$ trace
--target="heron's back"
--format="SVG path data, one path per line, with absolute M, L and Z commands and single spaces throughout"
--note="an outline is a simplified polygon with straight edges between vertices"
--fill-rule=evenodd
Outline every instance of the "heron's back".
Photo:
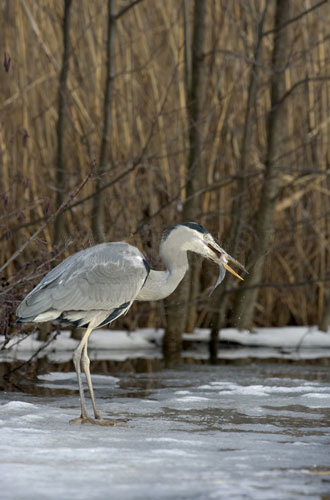
M 111 321 L 127 310 L 144 284 L 149 272 L 149 267 L 142 253 L 136 248 L 124 242 L 105 243 L 80 251 L 65 260 L 48 273 L 38 285 L 30 292 L 17 309 L 18 321 L 42 321 L 55 320 L 65 323 L 71 323 L 77 326 L 88 324 L 92 317 L 98 314 L 100 318 L 100 325 L 109 316 Z M 118 314 L 112 314 L 118 310 Z

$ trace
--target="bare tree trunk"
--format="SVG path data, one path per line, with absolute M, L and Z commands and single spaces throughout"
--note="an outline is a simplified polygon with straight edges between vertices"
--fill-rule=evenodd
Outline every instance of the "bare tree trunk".
M 63 51 L 62 64 L 59 81 L 58 98 L 58 110 L 57 133 L 57 147 L 56 170 L 56 188 L 57 192 L 56 199 L 56 209 L 63 204 L 66 195 L 67 187 L 67 176 L 64 157 L 64 141 L 65 119 L 65 115 L 67 108 L 67 79 L 69 67 L 70 47 L 70 16 L 72 0 L 64 0 L 63 36 Z M 65 213 L 63 212 L 57 216 L 54 225 L 54 244 L 59 246 L 65 239 Z
M 329 290 L 325 295 L 324 305 L 323 314 L 322 316 L 319 324 L 319 328 L 321 331 L 328 332 L 328 331 L 330 324 L 330 295 Z
M 322 331 L 327 332 L 330 326 L 330 295 L 329 282 L 325 282 L 324 302 L 323 307 L 323 312 L 321 317 L 319 321 L 319 329 Z M 324 232 L 325 236 L 330 234 L 330 222 L 328 216 L 323 223 L 325 223 Z M 330 167 L 328 163 L 327 168 L 328 174 L 326 182 L 326 186 L 329 192 L 330 190 Z M 330 202 L 328 196 L 324 198 L 324 206 L 327 213 L 329 210 Z M 325 247 L 328 248 L 328 252 L 326 258 L 328 257 L 328 263 L 330 258 L 330 251 L 328 246 Z
M 110 138 L 112 126 L 112 96 L 114 68 L 114 52 L 115 30 L 116 19 L 115 14 L 115 0 L 108 0 L 107 35 L 106 70 L 106 76 L 104 98 L 103 121 L 103 128 L 98 166 L 96 170 L 96 176 L 95 195 L 93 199 L 92 220 L 92 229 L 95 242 L 98 243 L 105 241 L 104 216 L 104 190 L 99 191 L 103 183 L 102 177 L 108 160 Z
M 271 84 L 271 109 L 269 113 L 267 128 L 267 153 L 265 163 L 265 175 L 256 219 L 255 236 L 248 260 L 247 265 L 249 272 L 241 289 L 236 296 L 232 318 L 233 325 L 239 328 L 247 328 L 251 326 L 258 295 L 257 285 L 261 283 L 266 255 L 273 232 L 274 211 L 279 188 L 280 166 L 280 159 L 284 150 L 286 107 L 285 101 L 280 101 L 285 92 L 285 57 L 287 53 L 287 30 L 281 27 L 289 18 L 290 3 L 285 0 L 276 0 L 274 44 L 272 58 L 273 73 Z M 251 289 L 244 289 L 244 285 L 248 287 L 255 287 Z
M 231 255 L 235 256 L 240 242 L 242 226 L 244 225 L 244 202 L 247 189 L 246 182 L 246 175 L 248 170 L 250 159 L 250 153 L 253 136 L 253 128 L 255 121 L 255 109 L 257 97 L 258 85 L 258 72 L 261 54 L 263 29 L 269 2 L 268 0 L 266 4 L 257 28 L 257 38 L 254 53 L 253 62 L 251 66 L 245 117 L 237 185 L 236 201 L 234 201 L 232 209 L 232 223 L 230 227 L 229 241 L 228 250 Z M 218 355 L 218 341 L 219 331 L 223 324 L 226 313 L 228 301 L 228 295 L 226 291 L 232 278 L 229 273 L 227 273 L 221 286 L 217 288 L 213 294 L 210 308 L 216 311 L 211 320 L 211 332 L 209 348 L 210 358 L 211 362 L 216 362 Z
M 194 194 L 201 188 L 202 180 L 202 138 L 201 129 L 202 105 L 204 93 L 204 83 L 205 77 L 203 67 L 203 56 L 205 32 L 205 23 L 206 5 L 204 0 L 195 0 L 194 4 L 193 37 L 191 45 L 186 39 L 186 82 L 187 108 L 189 128 L 189 153 L 187 163 L 186 199 L 183 209 L 183 220 L 188 221 L 194 221 L 200 212 L 200 205 L 199 198 Z M 167 324 L 163 344 L 163 350 L 166 366 L 174 366 L 181 358 L 182 334 L 186 326 L 188 315 L 195 315 L 188 302 L 192 303 L 198 289 L 198 277 L 201 263 L 197 259 L 192 262 L 192 267 L 177 289 L 167 301 Z M 185 3 L 185 19 L 187 28 L 187 9 L 188 3 Z M 186 28 L 186 38 L 189 33 Z M 189 57 L 191 51 L 191 59 Z

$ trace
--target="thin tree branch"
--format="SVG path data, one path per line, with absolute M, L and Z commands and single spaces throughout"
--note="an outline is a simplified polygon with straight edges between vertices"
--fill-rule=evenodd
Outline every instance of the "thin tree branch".
M 136 6 L 138 4 L 144 0 L 135 0 L 131 2 L 131 3 L 124 7 L 114 16 L 115 20 L 117 20 L 124 15 L 128 11 L 132 8 Z
M 1 272 L 8 267 L 7 266 L 21 254 L 28 244 L 38 236 L 48 224 L 50 222 L 54 220 L 77 195 L 81 190 L 87 182 L 91 175 L 91 171 L 78 186 L 71 192 L 67 198 L 55 212 L 47 219 L 45 223 L 40 226 L 38 230 L 36 230 L 30 238 L 8 259 L 0 269 L 0 273 Z
M 285 282 L 272 282 L 258 283 L 250 285 L 245 285 L 247 286 L 241 285 L 238 289 L 237 287 L 228 289 L 223 293 L 239 292 L 237 291 L 242 290 L 250 290 L 258 288 L 293 288 L 303 286 L 308 286 L 312 284 L 325 283 L 330 282 L 330 276 L 326 276 L 325 278 L 318 278 L 309 280 L 299 281 L 291 283 Z
M 305 77 L 307 78 L 298 81 L 293 84 L 290 89 L 287 90 L 282 96 L 277 103 L 277 105 L 279 105 L 283 103 L 291 94 L 295 89 L 301 85 L 311 82 L 325 81 L 329 81 L 330 80 L 330 76 L 324 75 L 326 76 L 309 77 Z
M 6 373 L 5 377 L 6 379 L 13 373 L 19 370 L 25 366 L 31 363 L 32 360 L 37 357 L 39 353 L 46 349 L 56 338 L 57 337 L 59 332 L 55 332 L 47 342 L 42 344 L 30 357 L 30 358 L 18 366 L 10 370 Z M 7 350 L 11 349 L 11 345 Z
M 323 4 L 328 3 L 329 0 L 321 0 L 321 1 L 313 6 L 294 17 L 279 25 L 274 28 L 263 33 L 263 36 L 268 36 L 268 35 L 273 33 L 277 33 L 284 28 L 293 23 L 297 21 L 306 15 L 307 15 L 316 9 L 322 6 Z

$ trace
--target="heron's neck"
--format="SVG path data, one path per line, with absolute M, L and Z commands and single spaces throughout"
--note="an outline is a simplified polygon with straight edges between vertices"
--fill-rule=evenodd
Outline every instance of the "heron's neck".
M 135 299 L 141 301 L 160 300 L 170 295 L 177 287 L 183 278 L 188 268 L 187 252 L 179 248 L 172 249 L 170 245 L 163 245 L 161 249 L 161 256 L 163 261 L 167 268 L 165 271 L 161 271 L 151 270 L 145 284 Z

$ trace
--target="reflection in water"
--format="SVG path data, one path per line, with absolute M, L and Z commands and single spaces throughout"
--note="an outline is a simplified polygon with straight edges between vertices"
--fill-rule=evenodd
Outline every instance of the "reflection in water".
M 119 386 L 122 392 L 117 394 L 117 397 L 122 398 L 149 398 L 154 390 L 164 389 L 167 386 L 157 376 L 144 378 L 131 376 L 131 377 L 119 381 Z
M 111 389 L 111 397 L 124 398 L 149 398 L 152 391 L 172 387 L 180 387 L 182 382 L 178 379 L 177 374 L 172 378 L 172 370 L 164 370 L 164 364 L 161 359 L 141 358 L 133 358 L 122 361 L 105 359 L 99 359 L 91 361 L 91 368 L 92 374 L 118 376 L 119 380 L 116 391 Z M 250 371 L 257 372 L 261 380 L 278 380 L 287 379 L 330 383 L 330 372 L 328 368 L 328 363 L 308 360 L 293 361 L 279 360 L 271 362 L 264 360 L 253 360 L 245 359 L 231 360 L 219 359 L 217 366 L 209 365 L 208 360 L 192 358 L 184 358 L 184 362 L 179 369 L 184 373 L 191 373 L 192 377 L 186 380 L 186 387 L 194 387 L 196 383 L 193 375 L 196 368 L 212 373 L 220 367 L 232 372 L 234 379 L 237 371 L 243 372 Z M 0 391 L 13 392 L 20 392 L 40 396 L 56 396 L 78 394 L 75 376 L 67 387 L 61 382 L 57 388 L 55 383 L 50 385 L 41 383 L 37 376 L 51 372 L 70 373 L 74 371 L 72 360 L 59 363 L 50 363 L 46 357 L 29 362 L 15 361 L 0 362 Z M 267 410 L 296 413 L 299 427 L 299 413 L 309 413 L 317 415 L 318 410 L 294 405 L 289 405 L 284 408 L 267 405 L 262 407 Z M 241 415 L 235 415 L 241 421 L 245 420 Z M 211 418 L 212 413 L 206 418 Z M 329 421 L 328 412 L 326 416 Z
M 49 363 L 46 357 L 29 362 L 16 361 L 0 363 L 0 391 L 4 391 L 11 392 L 15 391 L 38 395 L 43 394 L 41 388 L 36 385 L 38 381 L 37 377 L 39 375 L 51 372 L 57 372 L 66 373 L 74 371 L 72 360 L 61 363 Z M 123 361 L 109 360 L 97 360 L 91 361 L 91 372 L 95 374 L 114 375 L 132 373 L 136 374 L 141 373 L 153 373 L 162 370 L 164 366 L 162 360 L 156 359 L 135 358 Z M 62 387 L 63 394 L 72 394 L 72 390 L 66 392 Z M 56 388 L 51 388 L 56 394 L 60 394 Z

